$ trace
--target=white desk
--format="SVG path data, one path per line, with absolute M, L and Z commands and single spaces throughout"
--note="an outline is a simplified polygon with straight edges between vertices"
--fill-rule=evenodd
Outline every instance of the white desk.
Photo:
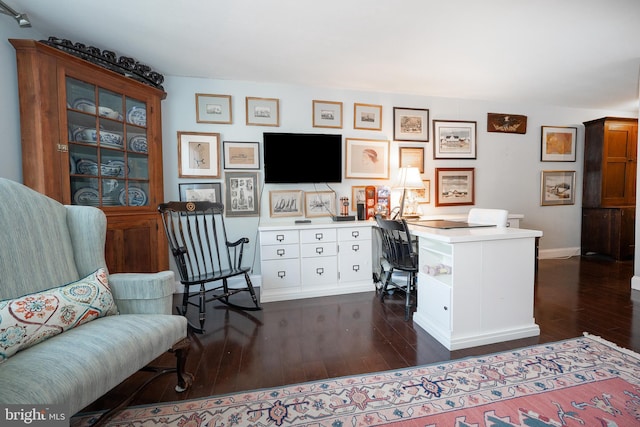
M 491 227 L 442 230 L 413 225 L 410 229 L 419 242 L 419 263 L 417 311 L 413 314 L 414 323 L 420 326 L 450 350 L 477 346 L 538 335 L 540 331 L 534 317 L 535 238 L 542 236 L 542 231 L 513 228 L 503 228 Z

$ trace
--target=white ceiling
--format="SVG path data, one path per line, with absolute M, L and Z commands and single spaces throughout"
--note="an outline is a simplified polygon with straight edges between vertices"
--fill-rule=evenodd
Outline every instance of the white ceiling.
M 28 15 L 34 28 L 43 34 L 72 40 L 132 57 L 165 75 L 270 82 L 470 99 L 494 100 L 622 111 L 638 114 L 638 81 L 640 65 L 640 0 L 634 0 L 306 0 L 54 0 L 4 0 L 13 8 Z M 11 18 L 0 16 L 0 25 L 9 25 Z

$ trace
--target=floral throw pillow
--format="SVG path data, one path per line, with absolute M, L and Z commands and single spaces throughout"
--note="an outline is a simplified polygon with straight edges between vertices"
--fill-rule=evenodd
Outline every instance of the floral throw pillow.
M 0 301 L 0 363 L 21 350 L 36 344 L 72 328 L 100 317 L 117 314 L 117 309 L 108 282 L 106 271 L 102 268 L 84 278 L 75 282 L 36 293 L 30 294 L 15 299 Z

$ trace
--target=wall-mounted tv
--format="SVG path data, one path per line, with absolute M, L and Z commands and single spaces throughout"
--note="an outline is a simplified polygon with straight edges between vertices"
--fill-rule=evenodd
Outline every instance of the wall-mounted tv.
M 265 183 L 337 183 L 342 181 L 342 135 L 336 134 L 288 133 L 281 133 L 263 132 L 264 171 Z

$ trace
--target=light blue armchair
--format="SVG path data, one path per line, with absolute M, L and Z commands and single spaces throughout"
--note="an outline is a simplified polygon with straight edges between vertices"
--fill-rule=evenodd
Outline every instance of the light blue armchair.
M 133 273 L 108 275 L 108 283 L 119 314 L 100 317 L 65 331 L 5 358 L 0 358 L 0 404 L 66 404 L 71 415 L 75 413 L 169 350 L 177 354 L 178 391 L 183 391 L 191 384 L 192 376 L 183 372 L 189 347 L 186 318 L 171 314 L 172 301 L 175 282 L 173 272 L 167 271 L 152 274 Z M 95 207 L 65 206 L 16 182 L 0 178 L 0 317 L 3 304 L 27 294 L 37 293 L 79 280 L 102 267 L 106 268 L 104 256 L 106 221 L 104 213 Z M 0 357 L 7 339 L 1 335 L 14 321 L 0 318 Z

